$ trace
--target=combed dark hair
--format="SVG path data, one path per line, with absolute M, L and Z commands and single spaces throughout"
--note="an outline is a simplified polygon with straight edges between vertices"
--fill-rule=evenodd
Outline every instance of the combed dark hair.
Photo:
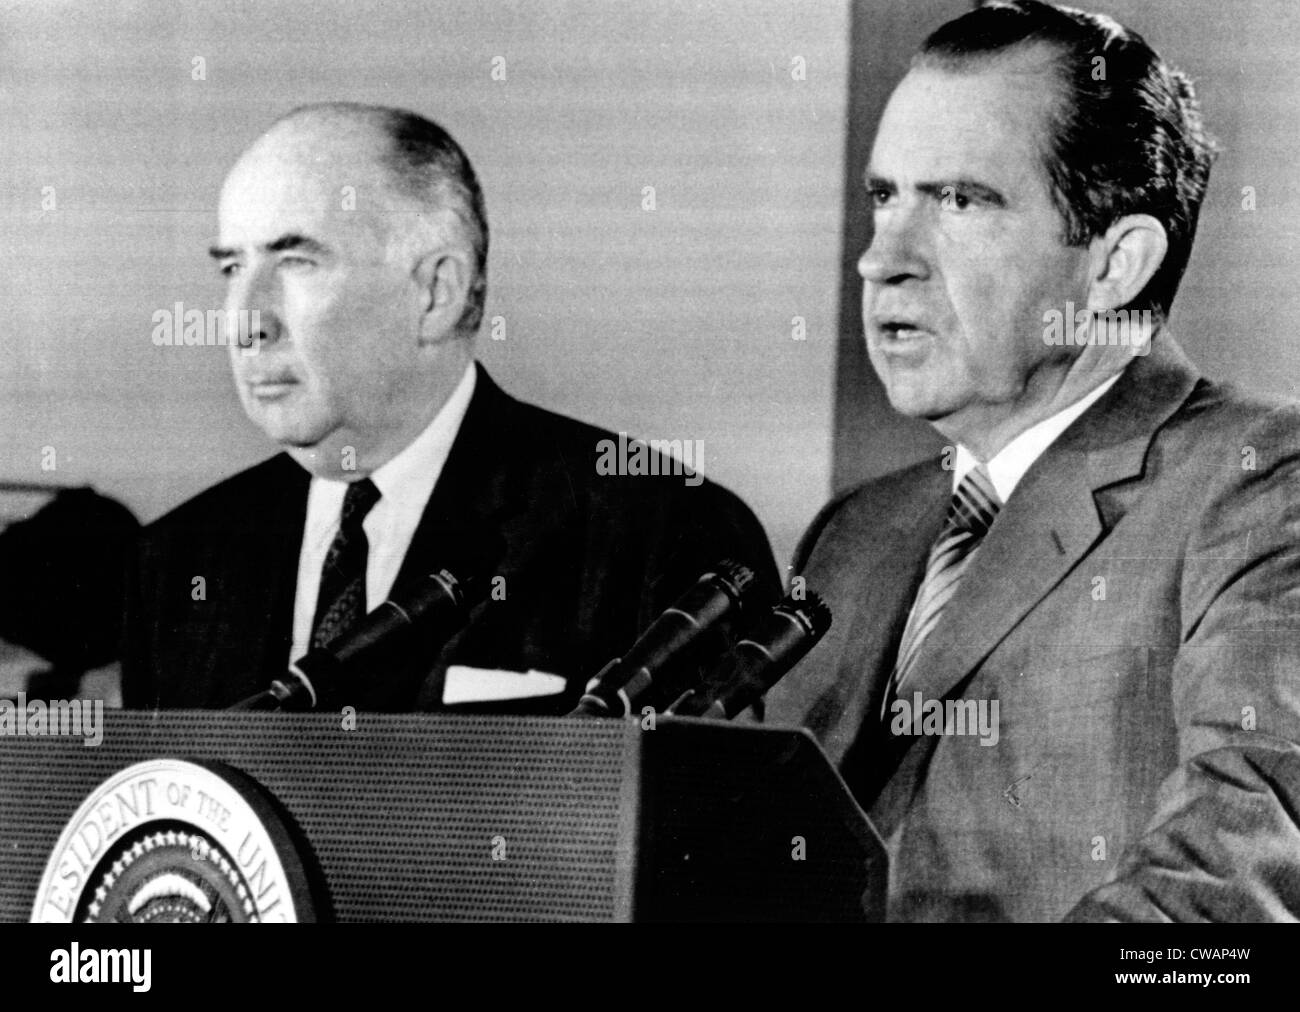
M 448 132 L 436 123 L 410 110 L 357 103 L 335 102 L 297 107 L 276 122 L 282 122 L 305 117 L 337 117 L 374 126 L 391 144 L 381 159 L 398 191 L 424 207 L 454 212 L 464 229 L 475 257 L 475 272 L 467 298 L 466 309 L 457 326 L 464 331 L 475 332 L 482 322 L 486 297 L 489 231 L 483 195 L 470 159 Z
M 1131 306 L 1151 309 L 1161 320 L 1166 317 L 1189 258 L 1216 146 L 1204 130 L 1191 81 L 1183 73 L 1163 62 L 1141 36 L 1108 17 L 1032 0 L 994 0 L 947 23 L 928 36 L 913 64 L 958 72 L 1005 55 L 1008 50 L 1039 44 L 1050 46 L 1060 55 L 1053 68 L 1063 88 L 1042 153 L 1053 199 L 1065 223 L 1065 243 L 1081 247 L 1126 214 L 1146 213 L 1163 223 L 1169 248 L 1159 268 Z
M 468 157 L 449 133 L 432 121 L 406 110 L 387 109 L 384 125 L 392 144 L 387 164 L 408 194 L 419 199 L 433 199 L 438 206 L 450 209 L 462 220 L 473 250 L 476 270 L 467 299 L 466 311 L 460 322 L 462 328 L 472 332 L 477 330 L 483 318 L 487 281 L 488 224 L 482 192 Z

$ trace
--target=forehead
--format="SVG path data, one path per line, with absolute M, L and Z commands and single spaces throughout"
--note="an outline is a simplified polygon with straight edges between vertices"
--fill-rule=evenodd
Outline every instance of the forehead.
M 921 66 L 910 71 L 892 94 L 881 119 L 872 152 L 871 171 L 902 184 L 969 177 L 1011 191 L 1048 193 L 1041 162 L 1057 85 L 1042 58 L 1013 57 L 957 71 Z
M 302 130 L 267 134 L 242 155 L 228 175 L 221 191 L 218 216 L 222 245 L 261 245 L 291 233 L 309 235 L 341 244 L 382 239 L 386 234 L 387 187 L 385 173 L 378 159 L 379 141 L 361 136 L 338 138 Z

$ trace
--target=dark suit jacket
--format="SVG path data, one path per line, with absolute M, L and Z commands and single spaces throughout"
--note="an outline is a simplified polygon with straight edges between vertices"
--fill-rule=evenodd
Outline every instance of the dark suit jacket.
M 922 651 L 904 697 L 998 701 L 1000 733 L 994 746 L 973 735 L 893 736 L 879 721 L 882 690 L 951 492 L 951 473 L 930 462 L 869 482 L 829 505 L 806 535 L 794 567 L 829 601 L 835 624 L 805 662 L 768 696 L 769 721 L 807 725 L 822 740 L 891 850 L 891 919 L 989 919 L 1249 920 L 1300 917 L 1300 409 L 1256 402 L 1201 378 L 1166 335 L 1031 466 L 1003 509 Z
M 504 393 L 479 365 L 475 394 L 397 577 L 394 590 L 466 553 L 466 540 L 501 538 L 505 553 L 491 572 L 504 578 L 505 600 L 490 597 L 475 609 L 466 628 L 438 652 L 415 656 L 321 705 L 383 710 L 440 709 L 446 667 L 451 664 L 516 671 L 534 669 L 567 677 L 567 689 L 557 696 L 489 707 L 500 712 L 564 713 L 573 707 L 587 678 L 622 650 L 708 567 L 729 556 L 758 572 L 764 597 L 774 602 L 780 590 L 770 546 L 754 515 L 732 493 L 707 481 L 692 488 L 682 476 L 609 476 L 596 473 L 597 444 L 612 434 L 520 402 Z M 123 664 L 124 702 L 132 707 L 223 707 L 265 687 L 271 677 L 284 674 L 290 644 L 298 556 L 303 535 L 309 474 L 283 453 L 211 488 L 146 528 L 130 590 Z M 203 600 L 193 593 L 197 576 L 205 581 Z

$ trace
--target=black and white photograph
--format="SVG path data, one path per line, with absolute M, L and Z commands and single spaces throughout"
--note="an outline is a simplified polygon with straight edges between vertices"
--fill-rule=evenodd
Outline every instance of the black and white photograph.
M 861 925 L 837 941 L 917 972 L 953 941 L 895 923 L 1069 923 L 1023 941 L 1062 948 L 1014 984 L 1240 986 L 1280 979 L 1284 955 L 1246 926 L 1300 920 L 1300 260 L 1300 6 L 1278 0 L 522 0 L 3 0 L 0 4 L 0 303 L 8 330 L 0 367 L 0 923 L 25 953 L 21 984 L 181 996 L 193 944 L 98 924 L 257 923 L 404 925 L 400 946 L 470 945 L 450 924 L 617 923 L 773 927 Z M 284 961 L 345 959 L 355 944 L 331 929 L 289 932 Z M 963 930 L 971 973 L 1022 943 Z M 224 936 L 213 960 L 252 963 L 269 943 Z M 1219 924 L 1201 939 L 1144 926 L 1172 921 Z M 631 941 L 668 954 L 672 933 Z

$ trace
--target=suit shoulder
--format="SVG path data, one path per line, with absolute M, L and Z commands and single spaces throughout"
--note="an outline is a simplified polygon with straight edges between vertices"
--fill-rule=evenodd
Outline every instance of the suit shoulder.
M 704 557 L 715 551 L 747 560 L 774 587 L 778 584 L 771 548 L 762 525 L 750 507 L 733 491 L 704 477 L 708 464 L 704 441 L 643 439 L 622 431 L 618 433 L 510 398 L 507 409 L 512 450 L 523 468 L 581 516 L 596 521 L 596 530 L 637 531 L 638 551 L 675 551 L 688 544 L 687 553 Z
M 1249 393 L 1234 385 L 1202 379 L 1172 419 L 1167 427 L 1170 437 L 1186 439 L 1200 448 L 1207 444 L 1220 444 L 1236 453 L 1253 446 L 1256 451 L 1266 448 L 1272 453 L 1290 457 L 1300 454 L 1300 403 L 1286 398 Z
M 1294 424 L 1300 423 L 1300 402 L 1276 395 L 1249 392 L 1234 383 L 1227 383 L 1207 378 L 1201 378 L 1178 413 L 1191 420 L 1222 427 L 1245 424 L 1250 425 L 1269 418 Z
M 510 422 L 511 434 L 517 444 L 561 454 L 567 458 L 580 453 L 592 454 L 599 440 L 616 437 L 602 428 L 506 395 L 512 417 Z
M 921 490 L 947 481 L 947 473 L 933 459 L 923 461 L 865 481 L 844 490 L 822 508 L 809 532 L 858 516 L 879 516 L 882 510 L 891 510 L 910 500 Z
M 696 502 L 707 503 L 713 508 L 750 514 L 742 500 L 731 491 L 703 476 L 707 463 L 698 440 L 642 438 L 626 432 L 618 433 L 512 398 L 513 421 L 510 429 L 517 448 L 536 461 L 549 459 L 564 472 L 566 480 L 598 501 L 610 498 L 663 505 L 687 495 Z
M 209 531 L 215 526 L 244 524 L 266 504 L 279 501 L 299 484 L 305 492 L 309 479 L 306 474 L 287 454 L 279 454 L 225 479 L 195 495 L 152 522 L 143 530 L 147 540 L 178 533 L 197 527 Z
M 820 542 L 831 540 L 860 540 L 864 526 L 878 526 L 882 518 L 909 517 L 918 503 L 932 498 L 931 492 L 938 494 L 949 479 L 950 472 L 945 470 L 932 458 L 917 463 L 862 482 L 841 492 L 822 508 L 803 536 L 795 556 L 796 571 L 802 569 L 813 549 Z

